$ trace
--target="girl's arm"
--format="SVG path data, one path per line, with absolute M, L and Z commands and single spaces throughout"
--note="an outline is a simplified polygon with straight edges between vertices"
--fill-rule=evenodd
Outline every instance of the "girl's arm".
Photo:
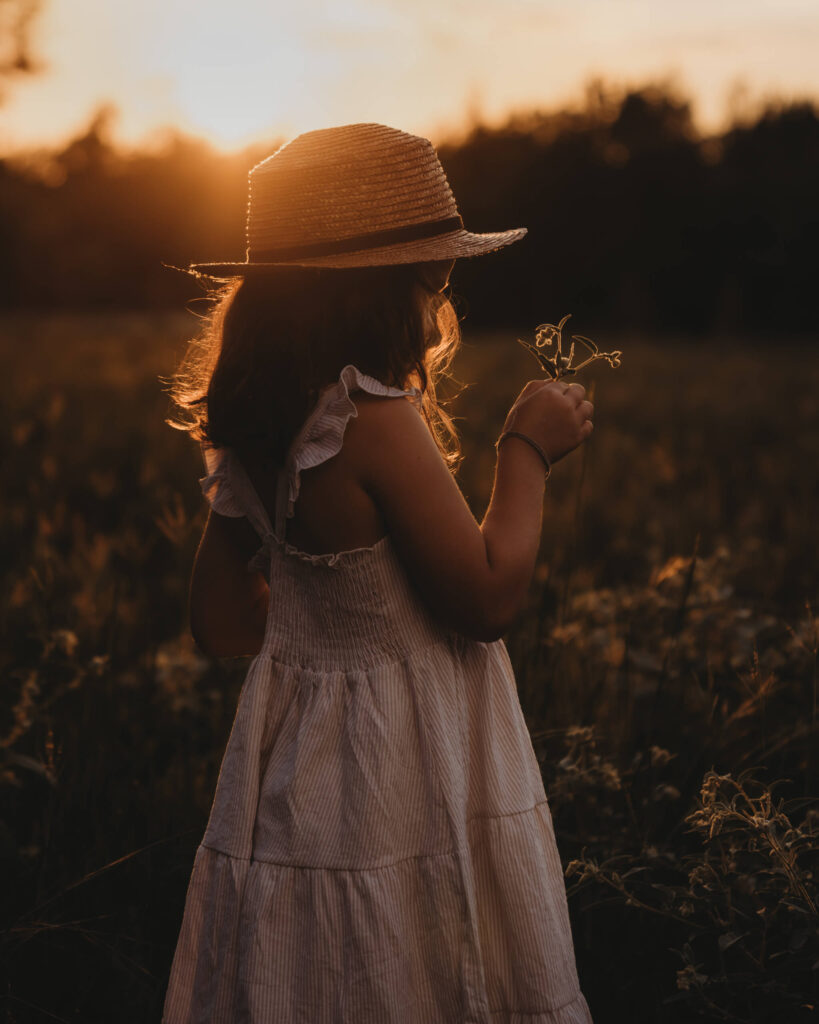
M 350 430 L 357 430 L 361 481 L 380 508 L 402 561 L 425 601 L 440 619 L 471 638 L 489 642 L 500 638 L 509 628 L 525 601 L 536 559 L 541 534 L 545 468 L 538 454 L 525 441 L 509 437 L 499 449 L 492 496 L 482 524 L 478 525 L 440 453 L 424 420 L 410 402 L 385 399 L 360 403 L 358 419 L 352 420 Z M 528 384 L 511 410 L 505 426 L 528 434 L 540 443 L 553 463 L 590 435 L 592 404 L 583 400 L 584 388 L 539 381 Z
M 246 518 L 225 517 L 210 510 L 203 535 L 194 562 L 189 595 L 189 618 L 192 637 L 203 653 L 217 658 L 258 654 L 263 639 L 269 599 L 269 588 L 263 574 L 248 571 L 245 565 L 259 547 L 259 538 Z

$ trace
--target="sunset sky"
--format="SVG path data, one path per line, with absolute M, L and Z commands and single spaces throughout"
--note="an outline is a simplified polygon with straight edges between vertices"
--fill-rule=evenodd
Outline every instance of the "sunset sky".
M 741 95 L 740 83 L 751 101 L 772 93 L 784 97 L 819 96 L 819 2 L 815 0 L 428 0 L 221 0 L 138 0 L 46 0 L 33 39 L 35 55 L 47 66 L 40 75 L 13 85 L 0 112 L 0 149 L 7 151 L 29 145 L 63 141 L 87 124 L 94 109 L 107 100 L 120 107 L 114 137 L 125 143 L 141 142 L 168 124 L 205 137 L 223 148 L 234 148 L 251 141 L 349 121 L 378 121 L 437 137 L 459 125 L 469 109 L 492 121 L 512 107 L 549 106 L 578 98 L 592 74 L 622 85 L 669 74 L 696 100 L 695 114 L 706 127 L 718 127 L 726 112 L 729 94 Z

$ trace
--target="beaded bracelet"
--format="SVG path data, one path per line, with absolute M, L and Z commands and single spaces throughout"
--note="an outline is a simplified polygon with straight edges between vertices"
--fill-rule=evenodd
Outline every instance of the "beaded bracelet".
M 526 434 L 513 430 L 507 430 L 502 433 L 495 444 L 496 450 L 498 450 L 503 441 L 509 437 L 516 437 L 528 443 L 540 456 L 546 467 L 546 475 L 543 481 L 548 480 L 552 468 L 549 460 L 544 450 L 539 444 Z

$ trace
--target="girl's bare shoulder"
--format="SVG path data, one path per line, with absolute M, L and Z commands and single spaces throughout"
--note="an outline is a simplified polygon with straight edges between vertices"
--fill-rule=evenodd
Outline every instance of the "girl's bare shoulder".
M 428 428 L 415 403 L 408 397 L 374 395 L 366 392 L 354 392 L 351 396 L 356 406 L 357 415 L 349 421 L 344 446 L 349 445 L 350 454 L 371 460 L 373 456 L 391 451 L 399 458 L 418 448 L 419 444 L 434 443 Z

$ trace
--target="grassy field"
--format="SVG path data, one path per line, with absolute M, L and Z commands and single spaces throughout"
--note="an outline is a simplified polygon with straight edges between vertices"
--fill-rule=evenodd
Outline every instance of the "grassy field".
M 566 873 L 579 973 L 596 1022 L 808 1021 L 819 997 L 819 833 L 817 740 L 819 367 L 810 347 L 597 337 L 602 346 L 623 349 L 623 367 L 593 366 L 580 379 L 594 392 L 595 430 L 588 444 L 557 465 L 548 484 L 542 548 L 529 606 L 507 638 L 523 707 L 542 769 Z M 213 661 L 196 652 L 185 627 L 187 580 L 206 512 L 196 480 L 203 472 L 197 447 L 162 422 L 170 409 L 156 376 L 171 373 L 196 322 L 187 315 L 5 318 L 0 324 L 5 371 L 0 382 L 2 433 L 2 719 L 0 723 L 3 1021 L 157 1022 L 194 853 L 203 829 L 247 660 Z M 510 403 L 536 368 L 510 332 L 466 337 L 454 372 L 467 385 L 454 403 L 466 457 L 458 478 L 477 516 L 484 514 L 494 463 L 493 444 Z

